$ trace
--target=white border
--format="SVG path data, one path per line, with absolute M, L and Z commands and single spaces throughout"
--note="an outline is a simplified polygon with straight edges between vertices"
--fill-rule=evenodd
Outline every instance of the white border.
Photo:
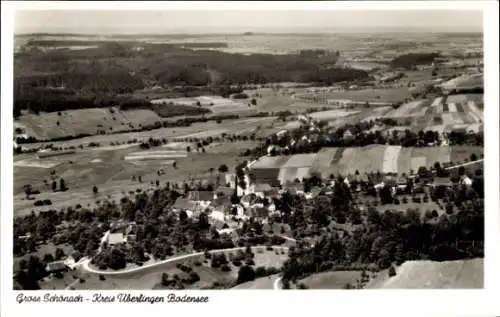
M 399 316 L 494 316 L 500 314 L 500 306 L 497 302 L 500 291 L 500 262 L 498 249 L 500 239 L 498 151 L 499 138 L 498 49 L 498 1 L 474 1 L 464 2 L 453 1 L 363 2 L 248 2 L 149 2 L 123 2 L 118 5 L 114 2 L 30 2 L 2 3 L 1 18 L 2 43 L 1 154 L 1 223 L 2 227 L 1 260 L 1 316 L 33 316 L 46 313 L 55 316 L 73 314 L 101 315 L 114 313 L 140 315 L 154 313 L 159 308 L 163 310 L 162 314 L 175 315 L 198 313 L 202 316 L 213 311 L 214 314 L 255 315 L 260 308 L 266 314 L 307 316 L 315 310 L 325 314 L 354 315 L 370 315 L 380 309 L 380 314 Z M 486 144 L 485 148 L 486 214 L 486 234 L 485 289 L 474 291 L 367 291 L 358 292 L 336 291 L 252 291 L 218 292 L 214 291 L 190 292 L 190 294 L 210 295 L 211 307 L 202 304 L 192 305 L 180 304 L 167 306 L 146 304 L 136 305 L 125 304 L 87 305 L 85 310 L 70 304 L 28 304 L 18 305 L 13 298 L 17 294 L 12 291 L 12 170 L 12 54 L 13 8 L 22 9 L 72 9 L 173 10 L 330 10 L 399 10 L 424 9 L 483 10 L 484 14 L 485 62 L 485 132 Z

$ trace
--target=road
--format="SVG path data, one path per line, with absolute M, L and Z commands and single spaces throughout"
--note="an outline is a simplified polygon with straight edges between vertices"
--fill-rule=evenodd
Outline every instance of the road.
M 483 160 L 485 159 L 480 159 L 478 160 L 469 162 L 460 164 L 445 168 L 445 170 L 448 170 L 458 168 L 464 166 L 472 165 L 477 163 L 485 161 Z
M 196 252 L 189 254 L 175 257 L 171 258 L 161 261 L 133 268 L 116 271 L 107 271 L 97 270 L 89 266 L 91 259 L 86 259 L 80 263 L 80 268 L 85 271 L 91 273 L 105 275 L 117 275 L 136 272 L 143 270 L 147 268 L 158 266 L 164 264 L 181 260 L 196 256 L 204 255 L 204 252 Z M 241 250 L 245 250 L 247 247 L 235 247 L 237 248 L 221 249 L 208 251 L 211 253 L 227 252 L 231 252 Z M 251 249 L 264 249 L 268 246 L 255 246 Z M 276 246 L 271 247 L 276 248 L 288 250 L 288 247 Z

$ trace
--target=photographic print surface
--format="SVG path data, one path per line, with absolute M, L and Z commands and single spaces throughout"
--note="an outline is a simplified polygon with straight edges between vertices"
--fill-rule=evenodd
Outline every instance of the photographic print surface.
M 14 220 L 13 237 L 14 290 L 42 290 L 333 289 L 420 289 L 483 288 L 484 236 L 484 132 L 482 12 L 476 11 L 71 11 L 17 11 L 15 16 L 13 125 L 14 129 Z

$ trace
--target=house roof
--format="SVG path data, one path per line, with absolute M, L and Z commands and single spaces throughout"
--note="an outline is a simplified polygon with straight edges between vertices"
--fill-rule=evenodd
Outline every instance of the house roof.
M 450 185 L 452 184 L 451 180 L 447 177 L 438 177 L 434 178 L 433 184 L 437 186 L 442 185 L 447 186 L 445 185 Z
M 195 203 L 186 198 L 178 198 L 175 202 L 173 206 L 174 209 L 181 210 L 190 210 L 194 209 Z
M 66 269 L 66 265 L 64 264 L 64 260 L 60 260 L 62 261 L 57 261 L 51 262 L 47 264 L 46 269 L 49 272 L 54 271 L 58 271 Z
M 110 233 L 108 237 L 108 244 L 116 244 L 123 243 L 124 241 L 124 237 L 123 233 Z
M 222 193 L 224 196 L 228 196 L 229 197 L 233 194 L 234 190 L 233 188 L 224 186 L 219 186 L 215 191 L 215 192 L 218 196 Z
M 212 191 L 190 191 L 187 198 L 193 201 L 212 201 L 214 196 L 214 192 Z
M 265 192 L 270 191 L 272 190 L 272 186 L 268 185 L 270 184 L 255 184 L 255 188 L 254 186 L 256 192 Z
M 289 190 L 303 191 L 304 190 L 304 186 L 303 183 L 287 182 L 289 183 L 285 183 L 283 187 L 284 189 Z
M 228 206 L 232 205 L 230 198 L 231 197 L 226 196 L 219 198 L 215 199 L 212 205 L 213 207 L 218 208 L 224 208 Z

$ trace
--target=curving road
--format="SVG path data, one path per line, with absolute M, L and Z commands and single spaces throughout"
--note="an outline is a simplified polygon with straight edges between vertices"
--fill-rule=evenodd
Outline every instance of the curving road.
M 138 267 L 116 271 L 109 271 L 97 270 L 89 266 L 91 259 L 86 259 L 80 263 L 81 269 L 90 273 L 105 275 L 116 275 L 137 272 L 149 268 L 180 260 L 186 259 L 192 257 L 199 256 L 204 254 L 204 252 L 197 252 L 189 254 L 178 256 L 157 262 L 145 265 Z M 214 253 L 225 252 L 229 252 L 241 250 L 245 250 L 247 247 L 235 247 L 237 248 L 221 249 L 214 250 L 208 251 L 212 254 Z M 267 248 L 267 246 L 253 246 L 252 249 L 263 249 Z M 288 250 L 288 247 L 278 246 L 272 246 L 273 248 L 277 248 L 281 249 Z

